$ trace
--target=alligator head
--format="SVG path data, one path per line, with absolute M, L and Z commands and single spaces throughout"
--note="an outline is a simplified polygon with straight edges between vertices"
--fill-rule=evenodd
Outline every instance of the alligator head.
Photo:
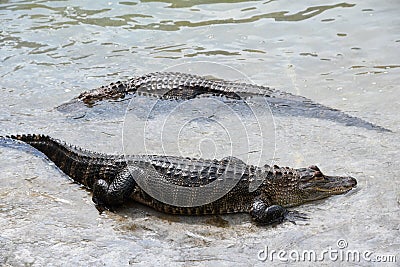
M 281 205 L 287 207 L 296 206 L 304 203 L 321 199 L 334 195 L 342 194 L 348 192 L 358 184 L 355 178 L 348 176 L 328 176 L 323 174 L 317 166 L 311 166 L 307 168 L 293 169 L 286 171 L 277 170 L 273 173 L 279 173 L 272 179 L 268 179 L 268 184 L 265 188 L 265 194 L 273 205 L 274 204 Z

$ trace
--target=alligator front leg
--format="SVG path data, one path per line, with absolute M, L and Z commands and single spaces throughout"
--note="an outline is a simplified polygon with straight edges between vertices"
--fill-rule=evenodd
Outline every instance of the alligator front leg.
M 117 174 L 114 180 L 110 184 L 106 181 L 101 179 L 96 181 L 93 187 L 93 195 L 92 199 L 95 204 L 97 209 L 101 212 L 105 210 L 105 209 L 110 210 L 115 206 L 121 205 L 131 194 L 135 188 L 136 184 L 134 177 L 132 175 L 132 167 L 130 168 L 125 168 Z
M 253 220 L 259 224 L 267 225 L 270 224 L 277 224 L 282 222 L 286 220 L 291 222 L 295 224 L 295 220 L 304 220 L 308 219 L 305 214 L 300 213 L 295 211 L 288 211 L 283 207 L 279 205 L 268 205 L 260 199 L 256 199 L 253 203 L 252 207 L 250 211 L 250 214 Z
M 251 216 L 254 221 L 260 224 L 269 224 L 280 223 L 285 219 L 285 215 L 289 212 L 286 209 L 281 206 L 277 205 L 268 206 L 266 203 L 261 200 L 257 199 L 253 202 L 253 204 L 250 213 Z

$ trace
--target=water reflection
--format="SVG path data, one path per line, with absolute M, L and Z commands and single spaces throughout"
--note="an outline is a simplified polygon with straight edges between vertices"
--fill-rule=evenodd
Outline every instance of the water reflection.
M 302 21 L 316 16 L 328 10 L 338 8 L 347 8 L 355 6 L 355 4 L 341 3 L 330 5 L 308 7 L 303 10 L 294 13 L 284 10 L 265 13 L 258 12 L 254 15 L 243 17 L 249 11 L 253 12 L 260 8 L 254 6 L 245 8 L 240 7 L 236 11 L 233 5 L 230 13 L 233 17 L 210 19 L 197 20 L 200 16 L 192 15 L 198 12 L 209 15 L 208 9 L 201 9 L 201 4 L 231 3 L 252 2 L 254 1 L 241 1 L 237 0 L 231 1 L 162 1 L 147 0 L 142 3 L 153 2 L 171 3 L 167 8 L 179 8 L 190 7 L 199 5 L 197 10 L 191 10 L 179 11 L 186 13 L 190 20 L 180 20 L 162 19 L 162 15 L 159 20 L 153 17 L 154 10 L 149 8 L 146 4 L 135 4 L 135 9 L 123 9 L 119 7 L 116 13 L 110 8 L 90 9 L 77 6 L 58 6 L 51 3 L 29 3 L 6 5 L 1 5 L 0 10 L 19 11 L 26 10 L 30 19 L 34 20 L 39 24 L 31 26 L 31 29 L 40 29 L 68 27 L 81 24 L 101 26 L 102 27 L 119 27 L 124 26 L 130 29 L 160 30 L 165 31 L 177 31 L 185 27 L 200 27 L 218 25 L 250 23 L 265 19 L 273 19 L 276 21 Z M 122 6 L 134 4 L 127 2 L 119 2 Z M 184 17 L 181 15 L 175 15 L 171 17 Z M 137 11 L 143 11 L 139 14 Z
M 177 21 L 173 21 L 159 22 L 147 24 L 135 24 L 131 29 L 149 29 L 154 30 L 175 31 L 179 30 L 184 27 L 198 27 L 215 25 L 228 24 L 233 24 L 250 23 L 258 21 L 264 19 L 273 19 L 276 21 L 300 21 L 308 19 L 318 15 L 328 10 L 341 7 L 346 8 L 355 6 L 354 4 L 340 3 L 340 4 L 321 6 L 309 7 L 304 10 L 298 12 L 293 14 L 288 14 L 288 11 L 280 11 L 274 12 L 255 15 L 245 18 L 237 18 L 239 19 L 232 18 L 218 19 L 206 20 L 195 22 L 185 20 Z
M 162 0 L 143 0 L 140 2 L 159 2 L 171 4 L 170 5 L 166 7 L 171 8 L 184 8 L 191 7 L 199 5 L 203 5 L 208 4 L 206 5 L 217 4 L 223 4 L 247 2 L 256 2 L 256 0 L 251 1 L 247 0 L 224 0 L 226 1 L 218 0 L 219 1 L 211 0 L 195 0 L 191 1 L 183 0 L 174 1 Z

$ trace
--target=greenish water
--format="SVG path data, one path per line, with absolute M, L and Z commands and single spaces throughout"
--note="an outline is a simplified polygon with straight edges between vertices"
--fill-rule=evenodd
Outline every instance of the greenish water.
M 133 153 L 146 151 L 139 147 L 146 136 L 151 153 L 167 152 L 189 156 L 223 157 L 226 151 L 240 157 L 251 157 L 250 150 L 259 150 L 237 144 L 226 149 L 227 132 L 206 123 L 191 122 L 183 127 L 181 117 L 156 116 L 150 123 L 150 135 L 142 136 L 143 132 L 129 132 L 133 142 L 122 144 L 125 117 L 91 113 L 81 119 L 73 119 L 53 109 L 83 91 L 143 73 L 166 70 L 177 70 L 233 80 L 252 82 L 305 96 L 315 101 L 393 130 L 393 133 L 380 133 L 314 119 L 282 117 L 272 118 L 276 128 L 271 135 L 265 136 L 261 164 L 273 160 L 279 165 L 298 167 L 316 164 L 327 174 L 343 174 L 355 176 L 360 184 L 355 192 L 296 208 L 309 214 L 310 221 L 296 225 L 285 223 L 275 227 L 257 227 L 244 215 L 192 218 L 168 216 L 132 203 L 116 213 L 98 214 L 92 203 L 90 194 L 69 180 L 49 163 L 33 155 L 21 151 L 0 147 L 0 265 L 10 266 L 74 265 L 89 266 L 114 265 L 196 265 L 200 266 L 267 265 L 270 261 L 263 262 L 256 257 L 265 246 L 277 250 L 315 250 L 319 253 L 326 248 L 338 249 L 337 240 L 345 239 L 349 250 L 372 251 L 374 255 L 397 255 L 397 265 L 400 260 L 400 197 L 398 168 L 400 155 L 399 115 L 400 20 L 398 14 L 399 2 L 386 0 L 341 2 L 329 1 L 111 1 L 104 2 L 74 1 L 0 1 L 0 91 L 0 134 L 23 133 L 45 133 L 91 150 L 112 153 L 123 152 L 123 146 Z M 239 125 L 223 110 L 219 117 L 236 141 L 242 138 Z M 158 122 L 169 122 L 162 145 L 154 140 Z M 369 266 L 371 262 L 344 262 L 336 259 L 335 265 Z M 257 144 L 257 133 L 251 132 L 250 140 Z M 103 107 L 114 112 L 119 103 Z M 140 119 L 140 109 L 131 114 Z M 271 116 L 263 114 L 269 126 Z M 276 258 L 272 263 L 286 265 Z M 198 103 L 194 102 L 190 108 L 193 112 Z M 179 134 L 174 126 L 183 128 Z

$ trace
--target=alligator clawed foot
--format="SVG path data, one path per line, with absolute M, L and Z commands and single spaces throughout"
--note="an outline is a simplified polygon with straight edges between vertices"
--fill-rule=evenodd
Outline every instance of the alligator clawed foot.
M 108 200 L 108 190 L 109 186 L 107 182 L 101 179 L 100 179 L 94 184 L 93 189 L 93 193 L 92 200 L 94 203 L 96 208 L 99 212 L 100 214 L 106 210 L 113 212 L 113 208 L 110 204 Z
M 95 204 L 96 209 L 98 210 L 99 214 L 101 214 L 106 210 L 108 210 L 106 206 L 98 204 Z
M 284 220 L 287 221 L 288 221 L 296 225 L 296 221 L 305 221 L 309 219 L 309 216 L 308 218 L 307 214 L 296 211 L 287 211 L 287 212 L 284 216 Z
M 109 211 L 113 212 L 115 211 L 114 207 L 111 206 L 106 204 L 98 198 L 95 195 L 94 197 L 93 195 L 92 200 L 94 203 L 96 208 L 99 212 L 99 214 L 101 214 L 105 211 Z
M 108 211 L 114 213 L 116 212 L 119 206 L 117 205 L 110 205 L 102 203 L 96 202 L 94 198 L 92 198 L 93 203 L 94 201 L 95 207 L 98 211 L 100 215 L 101 214 L 105 211 Z

